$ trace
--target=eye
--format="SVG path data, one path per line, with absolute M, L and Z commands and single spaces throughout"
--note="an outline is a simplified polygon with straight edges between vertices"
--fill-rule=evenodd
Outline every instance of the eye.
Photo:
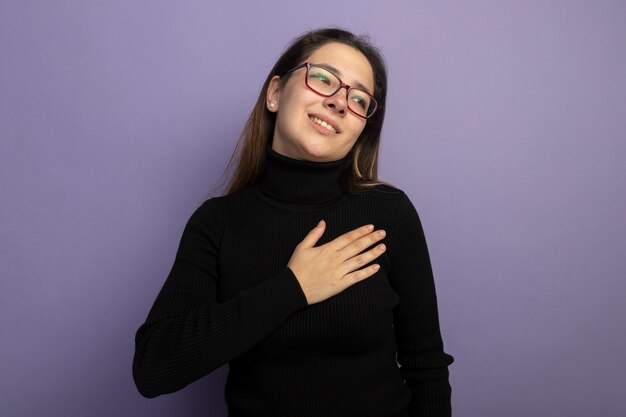
M 320 73 L 311 73 L 309 78 L 313 78 L 322 82 L 326 84 L 330 84 L 330 79 L 326 74 Z
M 366 96 L 361 95 L 357 93 L 356 93 L 351 96 L 351 100 L 355 102 L 360 107 L 364 109 L 367 109 L 369 105 L 369 98 Z

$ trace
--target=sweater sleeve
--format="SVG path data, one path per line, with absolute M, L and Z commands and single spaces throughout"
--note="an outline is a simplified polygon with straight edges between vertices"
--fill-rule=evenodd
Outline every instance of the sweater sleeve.
M 223 302 L 216 302 L 217 287 L 219 283 L 219 266 L 218 257 L 223 227 L 223 216 L 218 202 L 213 198 L 204 202 L 192 215 L 185 226 L 172 268 L 145 321 L 138 329 L 135 336 L 135 352 L 132 368 L 134 381 L 141 395 L 150 398 L 177 391 L 225 364 L 245 352 L 260 341 L 275 329 L 295 311 L 308 305 L 306 298 L 296 277 L 287 266 L 275 275 Z
M 400 298 L 399 303 L 394 310 L 394 328 L 398 349 L 397 360 L 405 382 L 412 391 L 413 397 L 409 406 L 409 416 L 447 417 L 451 416 L 451 390 L 448 367 L 455 359 L 444 351 L 440 330 L 434 280 L 424 233 L 417 211 L 406 194 L 402 191 L 397 211 L 395 237 L 391 258 L 390 281 Z

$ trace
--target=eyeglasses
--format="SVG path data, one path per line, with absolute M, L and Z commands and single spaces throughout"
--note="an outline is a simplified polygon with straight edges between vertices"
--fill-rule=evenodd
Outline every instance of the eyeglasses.
M 347 105 L 349 110 L 356 115 L 362 118 L 367 119 L 371 117 L 377 109 L 381 109 L 382 107 L 371 94 L 364 90 L 346 84 L 328 69 L 308 62 L 305 62 L 285 72 L 283 76 L 301 68 L 306 67 L 305 83 L 308 88 L 320 95 L 326 97 L 330 97 L 334 95 L 343 88 L 346 88 L 347 94 Z

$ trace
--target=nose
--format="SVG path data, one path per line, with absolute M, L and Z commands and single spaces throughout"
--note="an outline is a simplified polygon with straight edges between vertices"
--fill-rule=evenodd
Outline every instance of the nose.
M 325 98 L 324 103 L 325 106 L 337 112 L 342 116 L 346 114 L 347 108 L 347 98 L 348 86 L 343 86 L 332 96 Z

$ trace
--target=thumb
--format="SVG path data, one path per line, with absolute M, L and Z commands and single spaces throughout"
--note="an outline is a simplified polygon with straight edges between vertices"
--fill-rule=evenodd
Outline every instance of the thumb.
M 301 245 L 306 248 L 314 246 L 323 234 L 325 229 L 325 221 L 321 220 L 316 227 L 311 230 L 302 241 Z

